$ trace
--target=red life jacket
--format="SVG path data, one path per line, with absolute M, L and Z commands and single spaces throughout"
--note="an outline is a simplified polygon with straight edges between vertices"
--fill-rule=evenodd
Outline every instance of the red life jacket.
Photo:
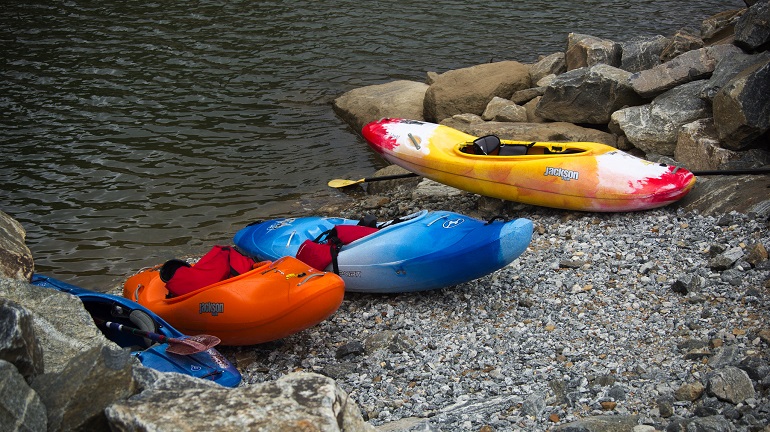
M 296 258 L 316 269 L 323 270 L 331 263 L 333 264 L 333 269 L 335 273 L 339 274 L 339 270 L 337 260 L 337 255 L 343 246 L 379 230 L 373 227 L 358 225 L 338 225 L 330 230 L 323 233 L 314 240 L 307 240 L 299 247 Z
M 191 266 L 180 266 L 165 275 L 166 287 L 173 296 L 185 294 L 251 270 L 255 260 L 243 255 L 231 247 L 225 246 L 215 246 L 197 262 Z M 163 265 L 170 266 L 177 260 L 172 260 Z M 163 267 L 160 275 L 164 274 Z

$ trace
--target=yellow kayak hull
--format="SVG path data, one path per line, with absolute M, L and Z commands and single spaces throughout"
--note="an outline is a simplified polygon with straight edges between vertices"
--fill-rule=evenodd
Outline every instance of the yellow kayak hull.
M 570 210 L 612 212 L 644 210 L 664 206 L 683 198 L 695 184 L 695 176 L 684 168 L 651 162 L 634 156 L 607 145 L 591 142 L 545 142 L 501 141 L 505 148 L 526 148 L 526 153 L 512 156 L 473 154 L 473 142 L 478 138 L 447 126 L 407 119 L 384 119 L 365 125 L 362 132 L 369 145 L 388 161 L 427 178 L 470 192 L 520 203 Z

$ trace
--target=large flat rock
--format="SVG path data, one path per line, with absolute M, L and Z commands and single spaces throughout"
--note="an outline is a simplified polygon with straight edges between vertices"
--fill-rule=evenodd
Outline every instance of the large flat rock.
M 766 219 L 770 216 L 770 175 L 742 175 L 738 176 L 725 175 L 721 176 L 699 176 L 693 190 L 681 201 L 677 205 L 686 210 L 693 211 L 706 215 L 722 214 L 736 211 L 746 214 L 755 213 L 757 218 Z

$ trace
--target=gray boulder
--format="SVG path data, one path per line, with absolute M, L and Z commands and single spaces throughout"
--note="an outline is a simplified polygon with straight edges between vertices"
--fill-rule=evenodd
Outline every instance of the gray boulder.
M 741 153 L 722 148 L 714 125 L 713 118 L 705 118 L 683 125 L 678 134 L 674 155 L 675 160 L 684 162 L 689 170 L 716 170 L 728 167 L 730 162 L 741 158 Z
M 128 350 L 105 347 L 94 347 L 73 358 L 60 372 L 48 373 L 35 378 L 31 386 L 37 392 L 46 407 L 48 426 L 49 430 L 110 430 L 103 409 L 116 402 L 127 398 L 138 392 L 132 374 L 133 359 Z
M 515 61 L 493 62 L 450 71 L 437 76 L 425 94 L 424 103 L 424 110 L 425 120 L 439 122 L 454 115 L 468 113 L 481 115 L 488 104 L 495 96 L 508 99 L 517 91 L 529 88 L 531 84 L 529 73 L 529 66 Z
M 485 120 L 503 121 L 510 122 L 527 122 L 527 115 L 526 108 L 518 105 L 510 100 L 498 97 L 494 97 L 488 104 L 481 117 Z
M 753 144 L 755 140 L 770 130 L 770 65 L 770 60 L 765 60 L 744 70 L 733 78 L 727 85 L 718 91 L 713 101 L 714 122 L 720 139 L 724 147 L 735 150 L 743 149 Z
M 402 80 L 388 83 L 364 87 L 349 91 L 334 100 L 332 106 L 336 114 L 359 134 L 364 124 L 388 117 L 423 120 L 423 100 L 429 85 L 424 83 Z
M 691 432 L 732 432 L 736 430 L 735 423 L 721 415 L 710 415 L 712 416 L 701 417 L 697 417 L 690 419 L 686 419 L 682 421 L 680 426 L 673 428 L 670 425 L 666 430 L 670 430 L 675 431 L 679 430 L 684 431 Z
M 734 27 L 740 17 L 745 13 L 746 9 L 735 9 L 722 12 L 707 18 L 701 23 L 700 34 L 705 43 L 711 43 L 729 38 L 734 36 Z
M 357 406 L 349 397 L 331 378 L 311 373 L 293 373 L 270 382 L 233 389 L 209 387 L 169 386 L 147 390 L 137 397 L 113 404 L 105 411 L 114 430 L 130 431 L 151 430 L 247 430 L 273 431 L 296 430 L 339 431 L 375 431 L 374 427 L 364 422 Z
M 553 74 L 560 74 L 566 71 L 566 57 L 564 52 L 559 52 L 543 57 L 535 63 L 531 65 L 529 73 L 531 82 L 535 83 L 544 77 Z
M 735 25 L 735 39 L 734 43 L 747 51 L 752 52 L 760 51 L 766 49 L 770 43 L 770 1 L 765 0 L 754 3 L 738 20 Z
M 411 189 L 417 186 L 421 179 L 418 175 L 412 178 L 371 182 L 366 185 L 366 189 L 368 193 L 373 195 L 386 193 L 398 187 L 405 187 Z M 408 174 L 409 171 L 397 165 L 389 165 L 375 172 L 374 177 Z
M 117 345 L 105 338 L 93 323 L 92 319 L 76 296 L 51 289 L 35 287 L 26 282 L 16 281 L 8 279 L 0 279 L 0 296 L 16 302 L 32 312 L 35 332 L 43 351 L 43 361 L 46 373 L 53 373 L 61 371 L 71 359 L 93 347 L 101 347 L 106 346 L 115 348 Z
M 694 30 L 685 28 L 678 31 L 670 38 L 670 41 L 661 54 L 661 62 L 663 63 L 667 62 L 680 55 L 689 51 L 696 50 L 703 47 L 704 43 L 700 36 Z
M 29 311 L 17 303 L 4 298 L 0 298 L 0 359 L 12 363 L 26 379 L 30 379 L 44 372 L 43 348 L 38 342 L 33 323 L 33 316 Z
M 0 392 L 3 396 L 0 400 L 0 424 L 3 430 L 18 431 L 42 432 L 47 430 L 47 424 L 46 409 L 37 393 L 33 391 L 14 365 L 0 358 Z
M 637 105 L 643 103 L 642 99 L 638 97 L 629 84 L 631 73 L 605 64 L 599 64 L 588 68 L 575 69 L 560 75 L 547 87 L 536 109 L 536 115 L 551 120 L 575 123 L 606 124 L 610 119 L 611 114 L 622 107 Z
M 26 232 L 20 223 L 5 213 L 0 210 L 0 277 L 4 277 L 21 280 L 29 281 L 34 271 L 34 264 L 32 255 L 25 243 Z
M 647 98 L 652 98 L 679 85 L 702 79 L 709 78 L 716 67 L 718 60 L 725 56 L 728 52 L 735 49 L 728 45 L 721 45 L 714 47 L 702 48 L 684 53 L 667 62 L 646 70 L 631 75 L 629 79 L 631 87 L 641 96 Z
M 709 104 L 698 96 L 705 84 L 706 80 L 699 80 L 676 87 L 655 98 L 650 104 L 622 109 L 613 113 L 611 117 L 610 129 L 623 134 L 636 147 L 644 152 L 670 156 L 674 154 L 677 143 L 678 135 L 681 127 L 696 120 L 711 117 L 711 110 Z
M 678 276 L 671 286 L 672 291 L 684 295 L 694 292 L 696 293 L 701 291 L 706 285 L 706 280 L 701 276 L 693 274 L 683 274 Z
M 557 77 L 557 75 L 555 74 L 551 74 L 542 78 L 534 84 L 538 87 L 546 87 L 552 83 Z
M 736 404 L 743 402 L 747 399 L 754 398 L 756 394 L 751 380 L 747 373 L 737 367 L 729 366 L 717 371 L 708 381 L 707 390 L 709 394 L 723 400 Z
M 544 394 L 540 393 L 534 393 L 525 399 L 521 407 L 521 412 L 525 415 L 534 417 L 538 418 L 542 415 L 546 408 L 546 398 Z
M 610 40 L 603 39 L 588 35 L 575 33 L 570 33 L 568 36 L 566 55 L 566 70 L 569 71 L 585 67 L 590 67 L 599 64 L 604 64 L 616 67 L 620 66 L 621 62 L 621 53 L 622 49 L 620 44 Z
M 765 52 L 758 54 L 746 54 L 739 48 L 733 45 L 724 45 L 730 49 L 726 51 L 724 57 L 719 60 L 715 69 L 709 79 L 709 83 L 701 94 L 701 98 L 712 100 L 720 90 L 724 87 L 738 74 L 751 66 L 764 61 L 770 60 L 770 52 Z
M 480 115 L 472 114 L 458 114 L 443 120 L 439 123 L 459 130 L 467 130 L 468 125 L 485 122 Z
M 670 43 L 669 39 L 661 35 L 659 35 L 649 38 L 637 38 L 620 44 L 622 49 L 620 68 L 629 72 L 640 72 L 655 67 L 661 63 L 660 58 L 664 48 Z
M 756 214 L 758 218 L 767 219 L 770 215 L 770 196 L 766 193 L 770 188 L 770 176 L 762 175 L 742 175 L 738 176 L 729 176 L 699 177 L 692 191 L 676 204 L 686 211 L 695 211 L 704 215 L 717 215 L 737 211 L 744 214 Z
M 639 423 L 639 416 L 633 415 L 601 415 L 599 416 L 587 417 L 573 422 L 561 424 L 551 429 L 555 432 L 559 431 L 566 432 L 625 432 L 632 431 Z
M 737 261 L 743 257 L 744 253 L 742 248 L 736 246 L 725 251 L 709 259 L 708 264 L 710 269 L 717 271 L 723 271 L 732 267 Z
M 514 93 L 511 98 L 511 101 L 519 105 L 522 105 L 544 94 L 546 87 L 534 87 L 527 89 L 521 90 Z
M 741 360 L 744 356 L 742 351 L 737 345 L 725 345 L 717 349 L 712 357 L 708 361 L 708 365 L 713 369 L 721 369 L 730 366 L 738 366 Z
M 536 114 L 537 107 L 539 102 L 542 98 L 542 95 L 539 96 L 534 98 L 528 102 L 523 105 L 526 110 L 527 116 L 527 122 L 532 123 L 543 123 L 549 121 L 541 117 Z

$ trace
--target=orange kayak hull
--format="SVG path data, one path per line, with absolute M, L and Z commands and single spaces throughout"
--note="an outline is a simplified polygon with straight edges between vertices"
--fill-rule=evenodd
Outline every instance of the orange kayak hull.
M 273 262 L 266 262 L 253 270 L 177 297 L 166 298 L 168 291 L 157 270 L 147 270 L 130 277 L 124 284 L 123 296 L 148 308 L 182 332 L 189 335 L 208 334 L 219 337 L 224 345 L 252 345 L 280 339 L 314 326 L 331 316 L 341 305 L 344 295 L 344 282 L 337 274 L 317 270 L 292 257 L 285 257 Z

